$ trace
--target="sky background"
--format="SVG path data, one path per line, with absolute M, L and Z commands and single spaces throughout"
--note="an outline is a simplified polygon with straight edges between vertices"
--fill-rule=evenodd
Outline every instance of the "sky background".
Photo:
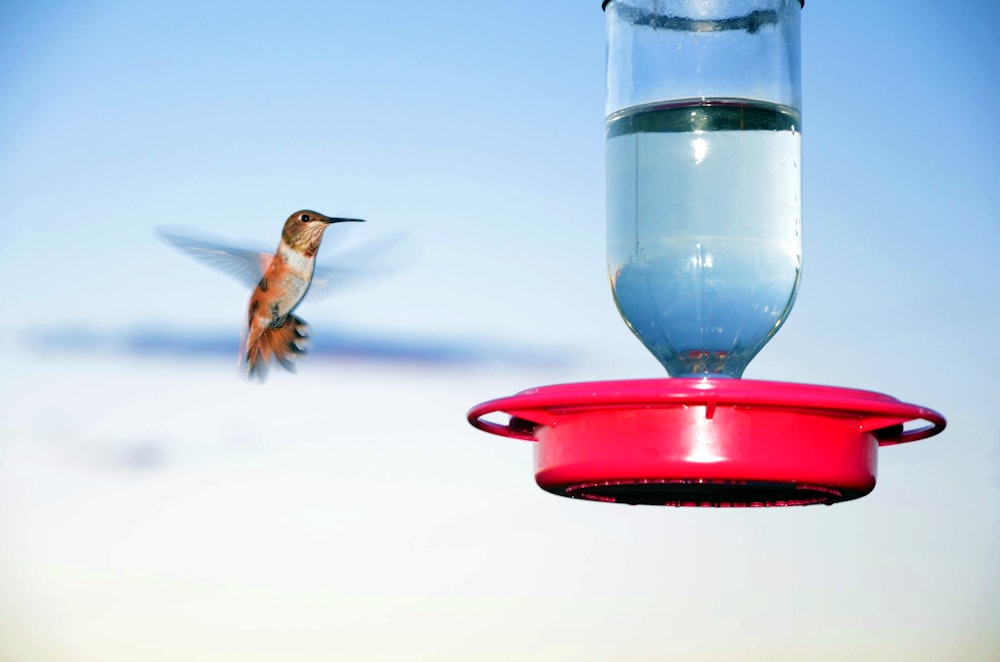
M 535 660 L 788 659 L 983 660 L 1000 658 L 1000 435 L 996 431 L 1000 313 L 1000 167 L 998 3 L 810 1 L 803 12 L 804 268 L 798 299 L 787 324 L 747 369 L 745 377 L 867 388 L 937 409 L 950 420 L 940 437 L 882 450 L 877 490 L 863 499 L 838 506 L 740 511 L 635 508 L 554 498 L 533 486 L 531 446 L 482 434 L 463 420 L 471 405 L 537 385 L 568 381 L 661 376 L 661 368 L 620 321 L 610 297 L 604 257 L 604 20 L 597 0 L 474 2 L 40 2 L 0 2 L 0 282 L 5 283 L 0 334 L 0 658 L 15 660 Z M 369 222 L 328 231 L 320 261 L 359 241 L 404 237 L 374 262 L 400 272 L 299 309 L 318 337 L 330 333 L 513 352 L 524 359 L 435 365 L 317 356 L 259 386 L 237 378 L 235 354 L 247 291 L 157 240 L 154 227 L 174 224 L 270 249 L 287 214 L 304 207 Z M 138 356 L 38 344 L 48 332 L 105 338 L 137 328 L 190 336 L 232 334 L 232 356 Z

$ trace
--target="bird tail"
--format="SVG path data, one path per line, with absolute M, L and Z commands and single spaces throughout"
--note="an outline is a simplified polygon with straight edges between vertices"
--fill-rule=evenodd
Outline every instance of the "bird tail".
M 267 328 L 254 340 L 248 340 L 245 349 L 241 356 L 245 363 L 248 376 L 263 381 L 267 373 L 269 360 L 273 357 L 284 369 L 294 372 L 296 367 L 293 362 L 296 356 L 305 352 L 308 339 L 308 326 L 302 319 L 289 314 L 281 326 Z

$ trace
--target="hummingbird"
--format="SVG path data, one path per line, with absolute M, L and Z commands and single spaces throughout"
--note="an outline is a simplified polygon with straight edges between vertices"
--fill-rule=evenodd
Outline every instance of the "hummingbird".
M 237 276 L 241 281 L 253 285 L 240 350 L 240 363 L 245 367 L 248 377 L 264 380 L 271 358 L 286 369 L 294 372 L 293 358 L 305 351 L 308 335 L 307 323 L 293 313 L 316 280 L 316 258 L 325 230 L 334 223 L 364 221 L 356 218 L 330 217 L 311 210 L 300 210 L 290 215 L 285 222 L 277 249 L 273 254 L 256 251 L 231 248 L 178 235 L 161 229 L 160 234 L 176 246 Z

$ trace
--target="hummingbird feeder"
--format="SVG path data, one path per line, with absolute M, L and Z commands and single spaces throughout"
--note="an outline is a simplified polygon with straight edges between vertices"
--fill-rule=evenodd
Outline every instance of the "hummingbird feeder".
M 943 431 L 946 421 L 938 412 L 875 392 L 824 386 L 741 379 L 747 364 L 782 326 L 794 303 L 801 272 L 801 175 L 800 0 L 604 0 L 608 40 L 607 65 L 606 173 L 608 269 L 615 302 L 626 324 L 668 371 L 670 378 L 564 384 L 535 388 L 475 406 L 466 415 L 471 424 L 485 432 L 534 442 L 537 485 L 554 494 L 597 501 L 676 506 L 781 506 L 835 503 L 862 497 L 875 488 L 878 447 L 920 440 Z

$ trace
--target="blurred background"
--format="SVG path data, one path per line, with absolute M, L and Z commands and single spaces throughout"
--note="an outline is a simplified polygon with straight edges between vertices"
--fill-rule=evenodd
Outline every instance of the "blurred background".
M 662 376 L 661 368 L 620 321 L 608 290 L 604 251 L 604 25 L 599 0 L 460 2 L 0 2 L 0 556 L 0 660 L 659 660 L 678 655 L 700 660 L 983 660 L 1000 658 L 1000 441 L 992 411 L 997 402 L 1000 212 L 996 2 L 812 2 L 803 10 L 804 273 L 797 303 L 786 325 L 744 376 L 871 389 L 937 409 L 949 418 L 949 429 L 932 440 L 882 450 L 877 490 L 860 500 L 831 507 L 728 511 L 632 507 L 558 499 L 533 486 L 531 445 L 481 434 L 464 421 L 465 410 L 480 401 L 555 382 Z M 317 341 L 295 375 L 274 371 L 264 386 L 240 379 L 235 359 L 248 291 L 158 240 L 154 227 L 179 224 L 242 245 L 276 246 L 286 215 L 303 207 L 369 221 L 328 231 L 320 262 L 380 238 L 403 237 L 383 252 L 355 254 L 350 266 L 382 274 L 300 308 Z

